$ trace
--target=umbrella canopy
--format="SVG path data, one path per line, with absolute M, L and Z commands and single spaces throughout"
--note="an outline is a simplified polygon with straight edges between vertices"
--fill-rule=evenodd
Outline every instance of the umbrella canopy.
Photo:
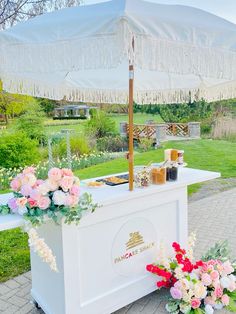
M 204 11 L 190 7 L 175 5 L 161 5 L 138 0 L 115 0 L 95 5 L 69 8 L 37 17 L 0 33 L 0 76 L 6 91 L 56 99 L 62 99 L 109 103 L 128 103 L 128 65 L 133 64 L 135 71 L 134 100 L 139 103 L 168 103 L 188 101 L 190 93 L 193 99 L 204 98 L 208 100 L 216 100 L 236 97 L 236 25 Z

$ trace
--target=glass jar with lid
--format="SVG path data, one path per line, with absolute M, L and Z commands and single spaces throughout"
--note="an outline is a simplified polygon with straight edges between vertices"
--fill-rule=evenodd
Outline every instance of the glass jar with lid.
M 150 173 L 150 169 L 149 167 L 141 166 L 137 166 L 135 167 L 134 168 L 134 174 L 135 182 L 135 186 L 139 188 L 144 188 L 149 186 L 151 182 Z
M 151 174 L 151 178 L 152 184 L 157 185 L 161 184 L 165 184 L 166 182 L 166 168 L 159 165 L 153 164 L 152 163 Z

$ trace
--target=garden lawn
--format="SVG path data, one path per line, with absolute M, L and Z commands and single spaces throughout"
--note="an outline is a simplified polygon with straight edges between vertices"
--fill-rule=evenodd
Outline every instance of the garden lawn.
M 86 122 L 86 120 L 56 120 L 48 119 L 45 123 L 45 130 L 48 135 L 50 134 L 59 133 L 63 129 L 69 129 L 73 130 L 77 133 L 83 133 Z M 162 123 L 163 121 L 159 115 L 154 115 L 143 113 L 135 113 L 134 116 L 134 123 L 140 124 L 144 124 L 147 120 L 152 120 L 156 122 L 157 123 Z M 115 121 L 116 129 L 117 132 L 119 132 L 119 128 L 120 122 L 128 122 L 128 115 L 126 114 L 109 114 L 110 118 Z
M 18 229 L 4 231 L 0 232 L 0 283 L 14 277 L 20 274 L 30 270 L 30 257 L 28 245 L 28 238 L 26 233 L 23 233 L 21 229 L 17 228 Z
M 190 140 L 192 141 L 171 142 L 164 144 L 162 148 L 157 150 L 153 150 L 145 153 L 135 153 L 135 165 L 144 165 L 150 162 L 159 162 L 163 160 L 163 150 L 167 148 L 174 148 L 183 149 L 185 152 L 185 159 L 189 167 L 220 172 L 224 178 L 232 177 L 236 177 L 236 143 L 232 143 L 225 141 L 201 140 Z M 30 266 L 29 257 L 29 252 L 27 246 L 27 236 L 18 229 L 0 232 L 0 281 L 4 281 L 10 278 L 29 270 Z M 77 171 L 76 174 L 82 179 L 122 172 L 127 171 L 127 160 L 121 158 Z M 190 186 L 189 193 L 196 192 L 200 185 L 196 185 Z
M 163 121 L 159 114 L 155 115 L 143 113 L 135 113 L 134 116 L 134 123 L 139 124 L 145 124 L 147 120 L 152 120 L 157 123 L 163 123 Z M 120 122 L 128 122 L 128 114 L 111 114 L 108 116 L 116 122 L 116 128 L 119 133 L 119 131 Z
M 77 133 L 82 133 L 83 135 L 84 129 L 84 124 L 87 122 L 84 120 L 50 120 L 48 119 L 45 124 L 45 131 L 47 135 L 51 134 L 60 133 L 62 129 L 68 129 L 72 130 Z

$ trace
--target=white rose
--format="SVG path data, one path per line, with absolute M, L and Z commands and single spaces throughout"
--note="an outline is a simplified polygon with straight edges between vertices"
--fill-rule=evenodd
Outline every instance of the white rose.
M 206 288 L 203 284 L 199 282 L 199 283 L 196 284 L 194 290 L 194 291 L 196 298 L 197 298 L 201 299 L 206 297 L 207 293 L 207 289 Z
M 232 274 L 231 273 L 228 277 L 230 280 L 235 282 L 236 281 L 236 277 Z
M 199 276 L 195 273 L 192 272 L 190 275 L 190 279 L 193 280 L 198 280 L 199 278 Z
M 36 176 L 33 174 L 27 174 L 28 179 L 28 183 L 31 187 L 34 186 L 37 180 Z
M 223 276 L 220 280 L 220 283 L 222 287 L 228 289 L 229 285 L 230 286 L 231 281 L 226 275 L 224 278 Z
M 56 205 L 60 205 L 58 206 L 65 205 L 66 201 L 66 193 L 63 192 L 63 191 L 57 190 L 59 191 L 55 191 L 53 195 L 53 200 L 55 204 Z
M 215 309 L 217 310 L 221 310 L 223 308 L 223 304 L 221 303 L 216 303 L 214 306 Z
M 180 309 L 182 313 L 187 314 L 190 312 L 191 308 L 191 306 L 189 305 L 183 304 L 185 303 L 180 303 Z
M 25 207 L 19 207 L 18 212 L 18 214 L 23 216 L 26 212 L 27 214 L 27 208 Z
M 183 278 L 184 276 L 184 274 L 181 268 L 182 267 L 176 267 L 175 272 L 175 277 L 179 280 Z
M 47 183 L 46 182 L 38 186 L 37 191 L 41 194 L 45 196 L 46 194 L 47 196 L 47 194 L 50 190 L 50 189 Z
M 205 313 L 208 314 L 213 314 L 214 312 L 214 310 L 212 306 L 208 304 L 208 305 L 205 306 Z
M 190 303 L 192 295 L 190 297 L 187 292 L 184 292 L 183 295 L 183 301 L 187 303 Z
M 59 186 L 56 181 L 48 180 L 46 180 L 46 183 L 48 187 L 49 191 L 56 191 L 57 190 Z

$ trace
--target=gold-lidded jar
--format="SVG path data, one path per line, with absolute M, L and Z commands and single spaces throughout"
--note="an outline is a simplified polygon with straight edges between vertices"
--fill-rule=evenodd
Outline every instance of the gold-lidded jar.
M 166 168 L 158 165 L 153 164 L 151 170 L 151 178 L 152 184 L 157 185 L 165 184 L 166 182 Z

